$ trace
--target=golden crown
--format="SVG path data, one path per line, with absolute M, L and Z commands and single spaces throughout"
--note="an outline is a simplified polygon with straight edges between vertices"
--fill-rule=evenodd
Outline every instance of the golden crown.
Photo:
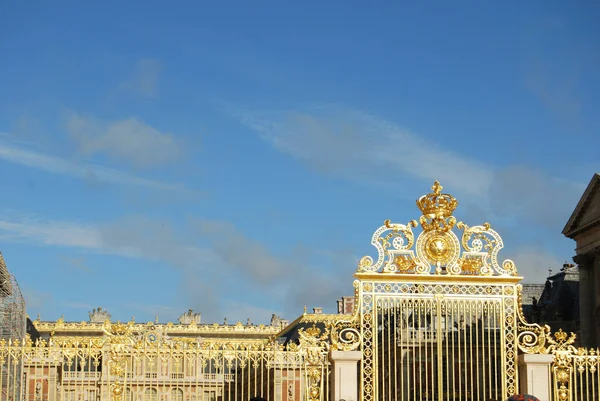
M 425 217 L 441 217 L 443 218 L 451 216 L 458 205 L 458 201 L 451 195 L 447 194 L 442 194 L 441 192 L 443 188 L 437 180 L 436 180 L 431 188 L 433 192 L 422 196 L 417 200 L 417 205 Z
M 308 334 L 313 337 L 317 337 L 321 332 L 321 330 L 314 325 L 313 326 L 306 329 L 305 332 Z
M 116 324 L 112 324 L 110 328 L 111 333 L 114 335 L 125 335 L 127 331 L 127 326 L 119 321 Z

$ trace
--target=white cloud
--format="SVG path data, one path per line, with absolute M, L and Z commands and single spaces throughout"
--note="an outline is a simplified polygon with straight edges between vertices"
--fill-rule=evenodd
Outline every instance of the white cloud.
M 28 311 L 41 309 L 44 306 L 54 301 L 54 297 L 51 292 L 43 291 L 30 288 L 23 288 L 23 296 L 25 300 L 26 308 Z M 30 318 L 35 319 L 35 316 Z
M 513 216 L 534 222 L 536 226 L 557 234 L 561 231 L 585 189 L 586 185 L 582 183 L 573 182 L 550 176 L 539 170 L 535 170 L 524 166 L 509 166 L 495 172 L 489 195 L 489 206 L 495 213 L 505 216 Z
M 515 263 L 519 275 L 524 276 L 527 283 L 543 283 L 548 275 L 549 274 L 548 269 L 552 269 L 554 273 L 558 272 L 562 266 L 563 262 L 559 261 L 557 257 L 549 251 L 545 250 L 538 246 L 519 248 L 512 256 L 512 258 Z
M 65 266 L 74 271 L 83 272 L 89 274 L 94 272 L 93 269 L 88 266 L 85 258 L 79 257 L 75 257 L 63 256 L 59 259 L 65 263 Z
M 222 221 L 196 220 L 193 223 L 207 240 L 211 242 L 212 248 L 215 253 L 225 264 L 236 267 L 243 274 L 262 284 L 270 284 L 279 280 L 286 272 L 290 267 L 290 263 L 281 260 L 273 255 L 261 244 L 245 236 L 231 223 Z
M 474 205 L 487 215 L 502 219 L 525 219 L 559 233 L 585 187 L 584 183 L 568 181 L 525 166 L 510 166 L 500 169 L 495 168 L 482 161 L 442 147 L 426 137 L 410 132 L 394 123 L 370 114 L 347 108 L 331 106 L 322 106 L 308 111 L 253 111 L 240 109 L 226 103 L 223 109 L 256 132 L 276 149 L 298 159 L 309 166 L 321 172 L 372 185 L 398 188 L 399 184 L 407 179 L 426 180 L 429 185 L 435 180 L 439 180 L 448 191 L 466 202 L 469 206 Z
M 102 122 L 89 117 L 74 114 L 67 120 L 67 129 L 71 137 L 76 142 L 78 155 L 91 156 L 98 153 L 103 153 L 117 160 L 131 164 L 136 167 L 149 167 L 176 162 L 183 157 L 183 150 L 174 136 L 169 133 L 164 133 L 134 118 L 130 118 L 112 122 Z
M 277 256 L 262 244 L 247 237 L 232 224 L 218 221 L 197 220 L 190 222 L 191 228 L 200 235 L 200 239 L 211 244 L 212 248 L 205 248 L 196 244 L 197 236 L 180 234 L 167 222 L 152 219 L 142 216 L 131 216 L 108 223 L 92 225 L 73 222 L 47 220 L 30 216 L 22 216 L 9 220 L 0 216 L 0 241 L 27 241 L 35 244 L 79 248 L 99 253 L 160 261 L 174 268 L 180 275 L 181 295 L 188 306 L 201 313 L 207 322 L 226 317 L 237 320 L 250 318 L 255 322 L 264 322 L 270 318 L 270 314 L 282 311 L 293 317 L 302 311 L 304 305 L 334 308 L 336 299 L 352 291 L 352 278 L 350 273 L 340 280 L 337 272 L 355 268 L 355 258 L 328 251 L 324 253 L 305 248 Z M 268 310 L 261 305 L 276 305 L 275 310 Z M 230 290 L 223 291 L 223 286 Z
M 157 98 L 157 87 L 159 74 L 162 70 L 162 66 L 160 62 L 155 59 L 148 58 L 139 60 L 136 64 L 133 74 L 130 79 L 120 84 L 118 88 L 149 98 Z
M 57 174 L 61 174 L 81 179 L 88 180 L 92 178 L 99 181 L 112 184 L 131 185 L 166 191 L 174 191 L 194 193 L 180 184 L 169 184 L 158 181 L 146 179 L 123 171 L 90 164 L 80 164 L 61 158 L 34 151 L 21 146 L 8 145 L 7 141 L 0 141 L 0 159 L 4 160 L 8 162 Z
M 329 106 L 307 112 L 290 111 L 261 113 L 235 109 L 229 105 L 228 111 L 238 117 L 242 123 L 259 133 L 278 150 L 291 155 L 319 170 L 348 178 L 397 184 L 399 174 L 427 180 L 433 182 L 436 178 L 449 187 L 455 188 L 471 195 L 481 196 L 487 193 L 493 178 L 493 171 L 477 160 L 465 157 L 441 147 L 428 139 L 401 128 L 390 122 L 372 115 L 359 111 Z
M 220 293 L 209 291 L 215 287 L 209 285 L 212 275 L 206 274 L 221 262 L 210 250 L 199 247 L 188 241 L 182 236 L 177 235 L 170 224 L 142 216 L 131 216 L 108 223 L 92 225 L 66 221 L 47 220 L 34 216 L 20 215 L 10 220 L 0 215 L 0 241 L 27 242 L 42 245 L 77 248 L 99 253 L 135 258 L 160 261 L 169 265 L 181 273 L 181 284 L 182 294 L 192 307 L 200 311 L 208 311 L 209 316 L 218 310 L 218 306 L 222 303 L 219 299 Z M 163 308 L 154 312 L 166 313 Z M 171 310 L 167 317 L 174 316 Z
M 16 221 L 4 219 L 0 220 L 0 237 L 5 241 L 29 241 L 46 245 L 77 247 L 95 250 L 103 250 L 102 239 L 100 233 L 92 227 L 76 223 L 44 220 L 26 217 Z

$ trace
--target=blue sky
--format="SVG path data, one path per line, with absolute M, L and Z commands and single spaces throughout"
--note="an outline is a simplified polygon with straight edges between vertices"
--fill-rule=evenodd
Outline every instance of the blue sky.
M 0 171 L 4 190 L 0 202 L 0 249 L 25 294 L 30 315 L 49 319 L 86 320 L 88 310 L 101 305 L 117 319 L 173 321 L 190 307 L 203 314 L 203 322 L 229 320 L 268 323 L 272 312 L 293 320 L 305 305 L 334 311 L 336 298 L 352 294 L 352 275 L 361 256 L 374 253 L 369 238 L 385 219 L 403 223 L 420 216 L 414 202 L 437 179 L 461 202 L 455 215 L 471 226 L 489 221 L 506 242 L 500 257 L 514 259 L 526 282 L 544 282 L 549 266 L 556 270 L 573 255 L 574 242 L 562 237 L 560 232 L 594 172 L 600 171 L 599 137 L 600 79 L 600 7 L 595 2 L 442 2 L 424 3 L 333 1 L 321 2 L 114 2 L 3 3 L 0 7 Z

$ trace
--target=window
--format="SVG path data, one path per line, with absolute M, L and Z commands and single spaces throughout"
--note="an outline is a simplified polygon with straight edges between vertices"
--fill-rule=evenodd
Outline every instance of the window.
M 178 388 L 175 388 L 171 390 L 171 401 L 183 401 L 183 392 L 182 390 Z
M 203 401 L 215 401 L 216 399 L 216 392 L 214 391 L 204 391 L 204 397 Z
M 195 376 L 196 359 L 192 357 L 186 357 L 186 362 L 187 368 L 186 375 L 189 376 Z
M 158 362 L 157 358 L 147 358 L 145 362 L 145 377 L 148 378 L 157 378 L 158 374 Z
M 64 397 L 65 401 L 75 401 L 76 399 L 76 395 L 75 390 L 65 390 L 64 393 Z
M 157 389 L 153 388 L 146 388 L 144 394 L 144 401 L 157 401 L 158 399 L 158 394 Z
M 173 358 L 171 362 L 172 373 L 171 374 L 171 378 L 176 379 L 183 378 L 184 376 L 184 362 L 183 358 Z

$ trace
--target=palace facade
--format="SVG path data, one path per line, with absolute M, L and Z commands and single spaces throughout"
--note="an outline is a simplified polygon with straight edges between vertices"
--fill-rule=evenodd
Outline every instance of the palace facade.
M 581 324 L 580 329 L 580 338 L 582 346 L 591 347 L 600 347 L 600 174 L 595 173 L 579 201 L 563 230 L 562 234 L 576 242 L 575 255 L 573 259 L 578 266 L 579 278 L 579 304 Z
M 214 345 L 242 344 L 246 347 L 259 346 L 276 335 L 289 323 L 273 314 L 270 325 L 244 323 L 228 324 L 201 324 L 201 315 L 190 310 L 180 316 L 176 323 L 161 323 L 157 322 L 139 323 L 132 321 L 125 323 L 111 322 L 111 315 L 100 307 L 90 312 L 88 322 L 67 322 L 62 318 L 56 321 L 43 321 L 39 318 L 32 322 L 39 336 L 39 343 L 43 346 L 50 344 L 60 347 L 64 354 L 71 344 L 75 350 L 61 359 L 43 358 L 33 358 L 25 359 L 24 399 L 32 401 L 52 399 L 51 394 L 61 394 L 64 401 L 94 401 L 98 399 L 106 399 L 111 389 L 110 377 L 115 376 L 115 372 L 109 361 L 111 350 L 101 344 L 107 335 L 119 335 L 120 329 L 129 339 L 133 339 L 133 352 L 124 352 L 123 398 L 127 401 L 215 401 L 223 399 L 232 399 L 230 392 L 251 393 L 255 384 L 246 379 L 246 384 L 238 380 L 243 367 L 224 358 L 222 350 L 212 354 L 201 346 L 205 343 Z M 87 348 L 88 352 L 81 352 L 80 348 Z M 184 349 L 191 350 L 187 352 L 176 352 Z M 300 385 L 294 380 L 294 388 Z M 237 388 L 245 384 L 248 388 Z

